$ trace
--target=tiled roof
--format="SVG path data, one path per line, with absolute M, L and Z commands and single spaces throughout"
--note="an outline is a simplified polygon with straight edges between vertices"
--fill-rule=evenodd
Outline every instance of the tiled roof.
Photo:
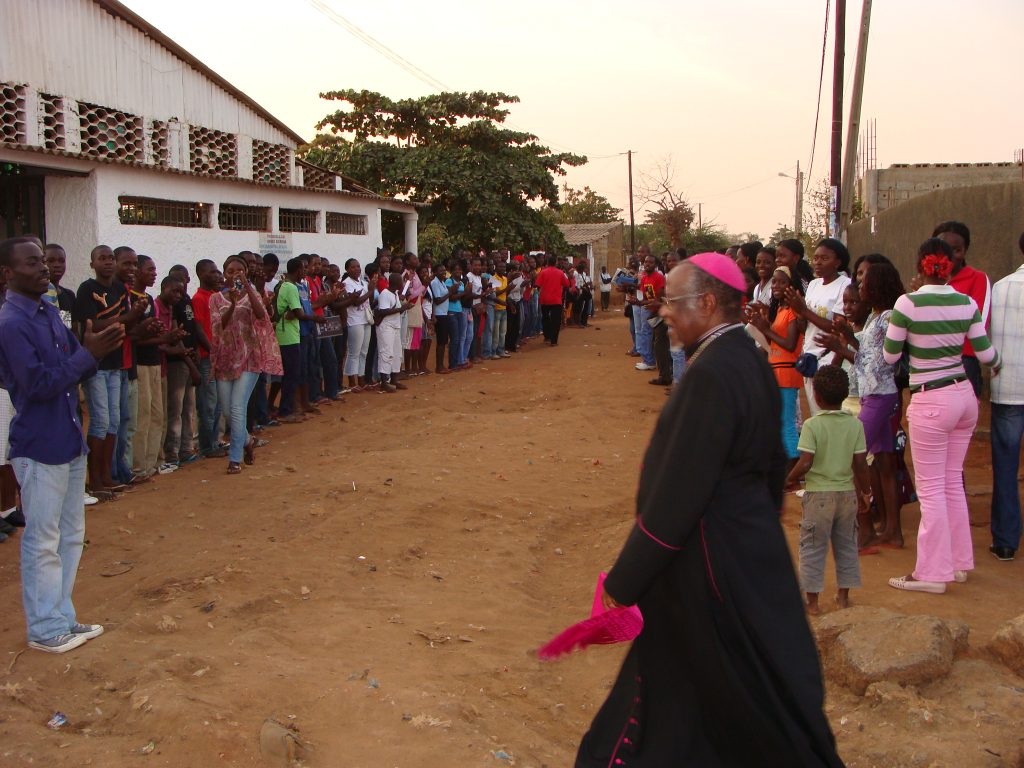
M 616 229 L 624 227 L 621 221 L 611 223 L 605 223 L 561 224 L 557 225 L 569 245 L 582 245 L 592 243 L 600 239 Z

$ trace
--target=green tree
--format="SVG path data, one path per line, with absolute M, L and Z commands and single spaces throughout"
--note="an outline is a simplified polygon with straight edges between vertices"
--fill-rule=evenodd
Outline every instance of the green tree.
M 514 250 L 567 248 L 563 237 L 553 222 L 541 212 L 541 206 L 559 203 L 555 176 L 565 175 L 565 167 L 585 164 L 586 158 L 568 153 L 553 153 L 532 134 L 503 127 L 508 111 L 503 105 L 518 102 L 518 98 L 502 93 L 438 93 L 415 99 L 394 100 L 371 91 L 342 90 L 319 94 L 324 98 L 346 105 L 318 122 L 319 135 L 299 153 L 308 161 L 350 176 L 376 193 L 427 203 L 420 211 L 421 226 L 436 224 L 461 245 L 488 248 L 504 246 Z
M 610 203 L 607 198 L 593 191 L 588 185 L 581 190 L 574 189 L 565 184 L 562 188 L 564 200 L 545 209 L 545 213 L 550 216 L 556 224 L 581 223 L 612 223 L 620 220 L 621 209 L 614 208 Z

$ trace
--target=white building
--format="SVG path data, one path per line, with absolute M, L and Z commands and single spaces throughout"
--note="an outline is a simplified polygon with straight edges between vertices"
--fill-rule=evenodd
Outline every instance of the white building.
M 127 245 L 155 259 L 160 275 L 176 262 L 192 267 L 201 257 L 221 263 L 227 255 L 244 250 L 277 253 L 282 261 L 301 252 L 316 252 L 338 263 L 352 256 L 370 262 L 381 244 L 381 210 L 399 212 L 404 219 L 406 249 L 416 250 L 416 209 L 411 203 L 377 196 L 334 173 L 296 160 L 295 151 L 304 139 L 117 0 L 0 0 L 0 238 L 30 233 L 64 246 L 69 256 L 65 286 L 73 288 L 90 274 L 87 255 L 96 244 Z

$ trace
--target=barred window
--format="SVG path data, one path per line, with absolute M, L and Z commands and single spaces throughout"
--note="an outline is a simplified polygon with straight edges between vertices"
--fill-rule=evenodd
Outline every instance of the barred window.
M 316 233 L 318 230 L 318 212 L 311 210 L 279 208 L 279 228 L 281 232 L 297 232 Z
M 359 235 L 367 235 L 367 216 L 341 213 L 328 211 L 326 214 L 326 230 L 328 234 Z
M 199 202 L 179 201 L 149 198 L 120 196 L 118 215 L 122 225 L 143 225 L 200 228 L 210 227 L 210 205 Z
M 230 204 L 223 204 L 219 205 L 218 222 L 220 229 L 229 230 L 260 231 L 270 231 L 270 207 L 265 207 Z

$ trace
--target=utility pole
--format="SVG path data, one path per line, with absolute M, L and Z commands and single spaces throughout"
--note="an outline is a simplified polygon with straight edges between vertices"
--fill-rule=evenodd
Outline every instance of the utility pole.
M 702 203 L 698 203 L 698 230 L 702 230 Z
M 630 243 L 631 255 L 636 255 L 635 230 L 634 210 L 633 187 L 632 160 L 632 150 L 627 150 L 628 166 L 629 209 L 630 219 Z
M 841 202 L 838 235 L 845 243 L 847 231 L 852 215 L 854 177 L 856 172 L 857 143 L 860 131 L 860 120 L 866 62 L 872 0 L 863 0 L 862 12 L 852 91 L 850 115 L 847 132 L 847 141 L 840 196 Z
M 803 181 L 804 175 L 800 168 L 799 160 L 798 159 L 796 169 L 795 225 L 794 229 L 796 237 L 799 238 L 802 232 L 803 187 Z
M 842 129 L 844 77 L 846 0 L 836 0 L 835 39 L 833 81 L 833 98 L 831 144 L 830 197 L 828 223 L 828 234 L 836 237 L 838 225 L 838 213 L 841 202 L 840 195 L 842 171 Z

